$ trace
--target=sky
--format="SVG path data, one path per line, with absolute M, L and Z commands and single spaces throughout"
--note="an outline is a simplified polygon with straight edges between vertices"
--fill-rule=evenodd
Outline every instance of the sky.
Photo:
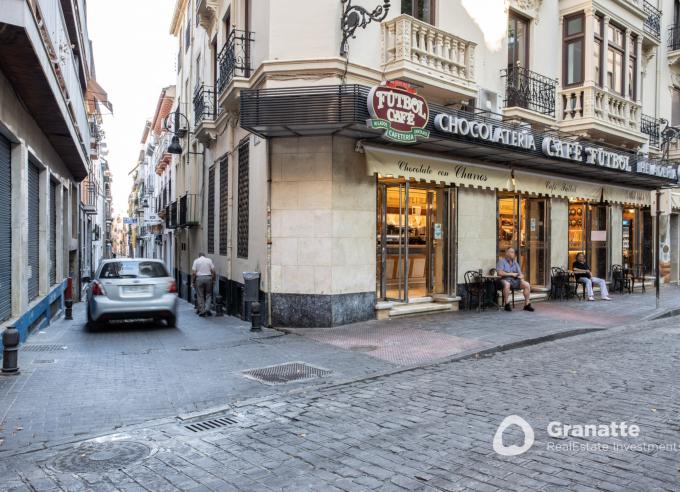
M 177 54 L 177 41 L 169 32 L 175 0 L 87 0 L 87 7 L 89 36 L 92 40 L 97 81 L 108 94 L 109 100 L 113 105 L 114 115 L 104 115 L 103 121 L 109 153 L 107 158 L 113 175 L 112 191 L 114 214 L 127 215 L 127 200 L 133 181 L 128 174 L 136 164 L 145 121 L 153 117 L 160 92 L 163 87 L 175 84 L 175 69 Z

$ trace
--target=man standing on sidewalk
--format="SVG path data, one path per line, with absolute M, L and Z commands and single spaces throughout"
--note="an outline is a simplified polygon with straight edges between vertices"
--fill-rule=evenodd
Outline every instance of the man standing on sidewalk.
M 203 253 L 199 253 L 199 257 L 194 260 L 192 268 L 192 284 L 197 293 L 198 314 L 202 317 L 212 315 L 209 309 L 215 276 L 215 270 L 214 265 L 211 259 L 206 257 Z

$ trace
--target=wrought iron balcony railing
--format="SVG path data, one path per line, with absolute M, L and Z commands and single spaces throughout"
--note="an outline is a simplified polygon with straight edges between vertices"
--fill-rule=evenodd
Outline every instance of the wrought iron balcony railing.
M 175 229 L 177 226 L 177 203 L 178 202 L 174 201 L 168 205 L 166 209 L 165 220 L 165 224 L 167 229 Z
M 194 93 L 193 101 L 195 124 L 198 125 L 207 120 L 215 120 L 215 92 L 213 87 L 202 84 L 202 85 L 198 87 Z
M 81 191 L 82 194 L 81 199 L 83 210 L 86 214 L 96 214 L 98 210 L 97 204 L 98 198 L 98 188 L 96 183 L 89 181 L 91 182 L 85 182 L 80 186 L 82 186 Z
M 198 198 L 197 194 L 186 194 L 179 198 L 178 204 L 177 223 L 177 227 L 190 227 L 199 225 L 200 221 L 199 219 Z
M 649 145 L 655 147 L 659 147 L 660 141 L 661 128 L 661 123 L 659 119 L 646 115 L 642 114 L 640 122 L 640 131 L 643 133 L 648 135 L 649 139 Z
M 668 35 L 668 51 L 674 51 L 680 49 L 680 24 L 674 24 L 669 28 Z
M 643 5 L 643 10 L 646 15 L 646 18 L 644 22 L 644 31 L 654 37 L 658 39 L 660 38 L 661 28 L 661 16 L 662 12 L 646 0 L 644 0 Z
M 224 46 L 218 56 L 218 68 L 219 72 L 218 81 L 218 93 L 222 93 L 234 77 L 242 77 L 246 78 L 250 77 L 251 69 L 251 47 L 250 45 L 253 40 L 253 33 L 248 31 L 238 30 L 232 30 Z
M 505 107 L 519 107 L 533 111 L 551 117 L 555 118 L 555 106 L 557 81 L 522 67 L 510 67 L 503 70 L 503 76 L 506 80 L 505 103 Z

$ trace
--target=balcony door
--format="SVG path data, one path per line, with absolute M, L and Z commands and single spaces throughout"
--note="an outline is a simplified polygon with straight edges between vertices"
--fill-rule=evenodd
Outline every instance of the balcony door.
M 409 15 L 417 19 L 432 25 L 435 25 L 435 0 L 401 0 L 401 13 Z
M 516 67 L 529 68 L 529 20 L 511 10 L 508 19 L 508 68 L 512 69 Z

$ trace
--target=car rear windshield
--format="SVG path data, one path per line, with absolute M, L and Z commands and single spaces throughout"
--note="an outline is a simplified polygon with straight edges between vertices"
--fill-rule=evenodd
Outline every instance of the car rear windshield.
M 162 263 L 150 261 L 126 261 L 122 262 L 109 262 L 104 265 L 100 273 L 100 278 L 151 278 L 168 277 L 167 271 Z

